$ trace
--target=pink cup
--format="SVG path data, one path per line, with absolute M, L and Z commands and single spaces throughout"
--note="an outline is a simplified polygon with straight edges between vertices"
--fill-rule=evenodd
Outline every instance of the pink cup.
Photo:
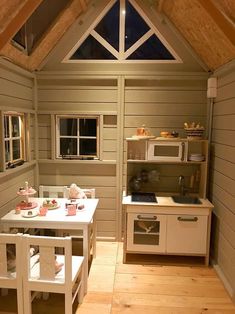
M 76 215 L 76 211 L 77 207 L 76 204 L 71 204 L 67 205 L 67 215 L 70 216 Z
M 40 207 L 39 211 L 39 215 L 42 216 L 46 216 L 48 209 L 45 207 Z

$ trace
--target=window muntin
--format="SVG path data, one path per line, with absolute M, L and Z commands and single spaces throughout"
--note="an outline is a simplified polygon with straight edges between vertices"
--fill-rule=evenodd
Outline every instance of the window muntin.
M 172 55 L 166 48 L 155 34 L 154 34 L 132 53 L 127 59 L 130 60 L 145 60 L 146 53 L 148 53 L 148 58 L 151 60 L 159 59 L 160 60 L 174 60 L 174 58 Z
M 87 117 L 79 116 L 75 116 L 71 117 L 67 116 L 57 116 L 57 158 L 75 158 L 98 157 L 98 117 L 91 116 Z
M 126 7 L 125 8 L 126 13 L 125 14 L 126 17 L 125 20 L 125 51 L 127 50 L 145 34 L 150 30 L 150 28 L 139 14 L 127 0 L 125 3 Z M 146 53 L 145 58 L 149 55 L 147 54 Z
M 102 37 L 114 48 L 118 51 L 119 49 L 119 24 L 120 20 L 119 17 L 120 5 L 118 0 L 107 13 L 96 27 L 95 30 L 98 34 Z
M 5 115 L 4 113 L 4 131 L 5 163 L 8 165 L 16 162 L 20 160 L 23 160 L 24 156 L 24 141 L 23 132 L 24 116 L 20 114 L 10 114 L 6 113 Z
M 71 60 L 113 60 L 117 58 L 100 43 L 91 35 L 90 34 L 82 44 L 75 52 L 71 57 Z

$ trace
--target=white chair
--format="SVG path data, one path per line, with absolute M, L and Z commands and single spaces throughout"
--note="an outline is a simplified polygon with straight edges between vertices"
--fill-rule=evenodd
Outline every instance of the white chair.
M 39 188 L 39 197 L 57 198 L 62 197 L 66 197 L 67 190 L 67 186 L 50 186 L 40 185 Z
M 1 233 L 0 236 L 0 288 L 10 289 L 16 289 L 17 293 L 17 314 L 24 314 L 23 303 L 23 298 L 22 275 L 22 265 L 21 256 L 22 258 L 21 244 L 22 234 L 5 234 Z M 8 252 L 9 250 L 9 244 L 11 247 L 11 252 L 12 254 L 11 261 Z M 15 259 L 12 259 L 13 255 Z
M 65 314 L 72 314 L 72 306 L 75 299 L 78 298 L 78 302 L 81 303 L 84 295 L 84 258 L 81 256 L 72 256 L 72 246 L 70 237 L 61 238 L 57 237 L 44 237 L 27 235 L 23 235 L 22 239 L 23 255 L 24 260 L 22 264 L 23 272 L 24 304 L 24 314 L 32 314 L 32 303 L 34 298 L 38 292 L 60 293 L 65 294 Z M 30 255 L 30 246 L 38 246 L 39 250 L 39 260 L 33 266 L 30 262 L 31 258 Z M 55 271 L 55 258 L 58 263 L 63 263 L 62 269 L 57 274 Z M 61 248 L 65 254 L 62 255 L 56 255 L 56 248 Z
M 86 189 L 81 188 L 81 192 L 82 190 L 85 194 L 87 198 L 95 198 L 95 188 L 84 188 Z M 64 197 L 67 197 L 68 199 L 69 195 L 69 189 L 71 188 L 67 187 L 66 187 L 64 195 Z

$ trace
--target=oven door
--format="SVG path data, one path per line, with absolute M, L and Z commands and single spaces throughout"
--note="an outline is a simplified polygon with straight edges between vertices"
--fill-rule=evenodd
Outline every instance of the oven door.
M 164 215 L 149 214 L 133 213 L 128 213 L 127 220 L 127 251 L 153 253 L 160 252 L 165 253 L 166 233 L 166 216 Z
M 149 141 L 148 146 L 148 152 L 147 157 L 148 155 L 148 160 L 165 161 L 175 161 L 179 162 L 184 161 L 185 157 L 185 142 L 181 141 L 169 141 L 165 142 L 161 141 L 159 142 L 153 141 Z

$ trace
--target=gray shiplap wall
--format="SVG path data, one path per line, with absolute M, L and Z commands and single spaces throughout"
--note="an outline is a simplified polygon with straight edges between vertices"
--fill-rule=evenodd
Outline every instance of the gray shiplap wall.
M 27 135 L 30 141 L 28 148 L 29 151 L 27 155 L 28 161 L 22 166 L 13 169 L 9 169 L 3 172 L 0 172 L 0 217 L 15 206 L 15 205 L 21 198 L 17 196 L 17 192 L 20 186 L 24 185 L 25 181 L 28 181 L 30 185 L 35 186 L 35 171 L 36 167 L 35 156 L 35 117 L 34 88 L 34 76 L 31 74 L 15 66 L 4 60 L 0 60 L 0 109 L 2 112 L 9 111 L 16 111 L 28 115 L 29 131 Z
M 105 238 L 117 238 L 120 230 L 117 230 L 121 212 L 118 190 L 118 184 L 123 181 L 123 186 L 125 190 L 126 180 L 126 165 L 119 165 L 120 155 L 125 161 L 126 148 L 121 145 L 122 141 L 118 137 L 121 133 L 117 121 L 123 121 L 123 139 L 125 145 L 125 138 L 135 134 L 137 128 L 144 123 L 154 135 L 158 136 L 161 130 L 178 131 L 184 137 L 183 125 L 184 121 L 194 121 L 206 126 L 207 105 L 206 92 L 206 78 L 205 74 L 183 76 L 183 74 L 151 77 L 136 76 L 135 78 L 122 76 L 113 77 L 102 76 L 98 78 L 94 76 L 82 78 L 72 72 L 61 77 L 53 74 L 38 74 L 38 105 L 39 147 L 39 184 L 62 185 L 70 185 L 73 181 L 82 187 L 95 187 L 97 196 L 100 200 L 97 213 L 98 221 L 98 236 Z M 60 113 L 67 114 L 101 114 L 100 155 L 102 162 L 56 161 L 54 157 L 53 147 L 55 143 L 53 139 L 53 116 Z M 123 167 L 123 175 L 120 179 L 118 167 Z M 118 85 L 120 77 L 126 83 Z
M 210 189 L 211 199 L 215 207 L 213 215 L 213 235 L 212 239 L 213 257 L 216 266 L 226 279 L 226 282 L 229 286 L 229 292 L 235 296 L 235 70 L 235 64 L 233 63 L 226 70 L 222 69 L 215 74 L 218 78 L 218 92 L 215 100 L 213 114 L 212 137 L 212 152 L 211 175 L 211 184 Z
M 159 136 L 161 131 L 177 131 L 180 137 L 185 138 L 184 126 L 184 122 L 198 122 L 206 128 L 207 118 L 206 78 L 191 75 L 186 78 L 182 74 L 177 76 L 167 74 L 153 78 L 149 77 L 141 78 L 126 78 L 124 113 L 125 117 L 124 130 L 124 137 L 130 137 L 136 133 L 136 129 L 144 124 L 148 128 L 152 135 Z M 148 190 L 152 189 L 153 192 L 165 192 L 167 191 L 176 192 L 178 187 L 178 179 L 179 175 L 184 175 L 186 179 L 186 185 L 189 187 L 190 175 L 196 173 L 197 168 L 171 165 L 164 166 L 154 164 L 146 166 L 147 165 L 129 167 L 128 177 L 126 180 L 126 163 L 124 169 L 123 189 L 127 191 L 126 183 L 130 181 L 131 177 L 143 169 L 148 171 L 155 168 L 160 174 L 160 181 L 150 187 L 146 183 L 143 188 Z M 126 158 L 126 144 L 124 150 L 124 161 Z
M 116 163 L 117 159 L 117 108 L 118 104 L 117 91 L 117 79 L 109 78 L 88 78 L 80 79 L 72 74 L 62 78 L 58 76 L 53 79 L 44 78 L 40 77 L 38 81 L 38 105 L 39 155 L 39 180 L 40 184 L 51 185 L 68 185 L 75 183 L 82 188 L 96 188 L 96 196 L 99 200 L 97 212 L 97 235 L 101 238 L 108 238 L 113 239 L 117 238 L 117 225 L 116 220 L 118 208 L 117 203 Z M 100 116 L 100 157 L 101 161 L 77 161 L 55 160 L 55 137 L 53 132 L 56 114 L 87 114 Z

